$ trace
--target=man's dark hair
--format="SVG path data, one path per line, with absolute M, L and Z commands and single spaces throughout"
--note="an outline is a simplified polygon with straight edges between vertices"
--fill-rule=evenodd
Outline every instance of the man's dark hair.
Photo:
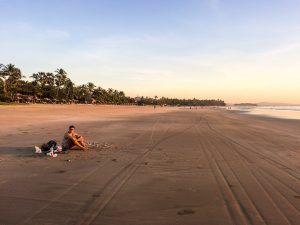
M 70 129 L 74 128 L 75 130 L 75 126 L 74 125 L 70 125 L 72 126 L 69 126 L 69 130 Z

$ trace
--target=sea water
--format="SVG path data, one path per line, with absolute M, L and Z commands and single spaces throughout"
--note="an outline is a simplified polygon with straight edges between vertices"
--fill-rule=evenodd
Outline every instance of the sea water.
M 239 110 L 247 114 L 254 115 L 259 115 L 271 117 L 275 118 L 290 119 L 299 119 L 300 121 L 300 105 L 298 106 L 234 106 L 230 108 L 233 110 Z

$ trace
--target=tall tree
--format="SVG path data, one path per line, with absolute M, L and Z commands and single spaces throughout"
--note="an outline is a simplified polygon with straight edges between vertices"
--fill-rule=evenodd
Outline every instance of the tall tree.
M 65 89 L 64 91 L 66 100 L 73 100 L 74 96 L 74 84 L 68 77 L 65 82 L 64 89 Z
M 7 64 L 6 66 L 2 64 L 0 64 L 0 79 L 2 82 L 3 87 L 3 91 L 4 97 L 8 97 L 8 93 L 12 90 L 15 89 L 22 77 L 22 74 L 20 69 L 16 67 L 12 64 Z
M 94 83 L 90 82 L 87 83 L 87 88 L 88 88 L 91 95 L 93 94 L 94 90 L 96 87 L 96 85 Z
M 76 86 L 75 93 L 77 100 L 78 100 L 83 103 L 86 103 L 91 100 L 92 97 L 88 87 L 87 85 L 81 85 L 77 87 Z
M 54 72 L 56 72 L 55 77 L 55 83 L 57 87 L 56 99 L 58 99 L 59 93 L 60 88 L 64 85 L 67 78 L 67 74 L 66 71 L 61 68 L 59 68 Z
M 50 97 L 54 91 L 54 77 L 53 73 L 37 72 L 39 73 L 35 73 L 31 76 L 29 77 L 33 78 L 33 82 L 36 86 L 35 91 L 36 89 L 35 94 L 39 95 L 41 97 Z

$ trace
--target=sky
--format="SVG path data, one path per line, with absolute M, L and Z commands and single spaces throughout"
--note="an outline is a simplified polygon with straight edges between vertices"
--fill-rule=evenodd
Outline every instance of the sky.
M 267 102 L 300 104 L 300 0 L 127 0 L 0 0 L 0 63 L 5 64 L 12 63 L 21 69 L 23 74 L 28 77 L 33 73 L 42 71 L 53 72 L 58 68 L 64 68 L 72 80 L 77 84 L 92 82 L 101 87 L 122 90 L 130 96 L 161 96 L 182 98 L 223 99 L 228 103 L 249 102 Z

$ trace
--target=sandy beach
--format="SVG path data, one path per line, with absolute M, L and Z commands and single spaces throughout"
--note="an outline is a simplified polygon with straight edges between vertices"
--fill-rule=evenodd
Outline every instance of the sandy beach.
M 31 225 L 71 225 L 75 224 L 112 225 L 225 225 L 267 224 L 272 225 L 299 224 L 300 218 L 300 121 L 277 119 L 241 114 L 237 112 L 210 108 L 187 109 L 167 107 L 163 108 L 128 106 L 58 105 L 30 105 L 26 106 L 0 106 L 0 225 L 26 224 Z M 74 124 L 79 132 L 89 141 L 98 144 L 86 152 L 73 150 L 68 154 L 61 154 L 56 158 L 35 156 L 33 147 L 51 139 L 60 141 L 69 124 Z

